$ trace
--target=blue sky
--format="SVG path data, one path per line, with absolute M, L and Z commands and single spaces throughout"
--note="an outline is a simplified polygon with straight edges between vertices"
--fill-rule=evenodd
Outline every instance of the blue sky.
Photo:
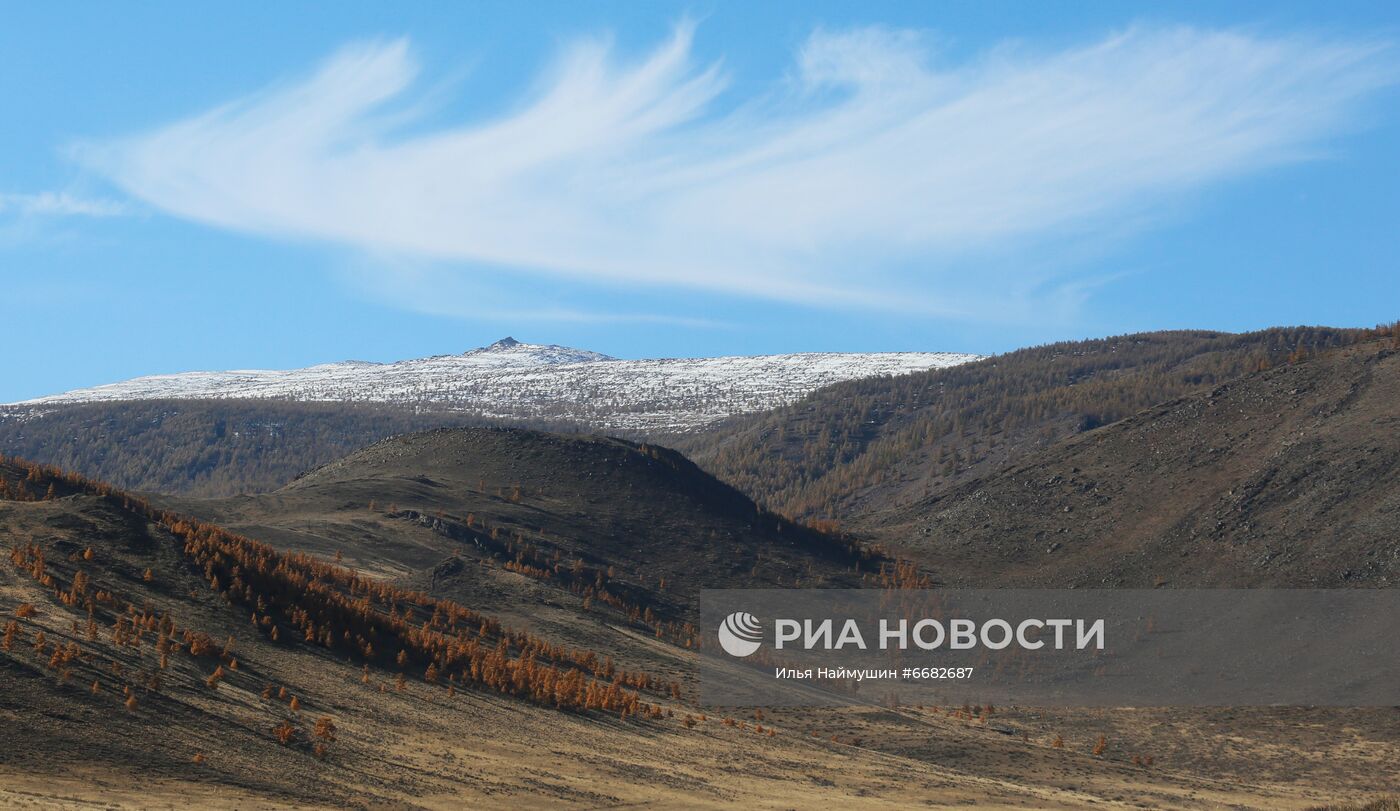
M 196 369 L 286 368 L 348 358 L 383 361 L 466 350 L 506 335 L 636 357 L 840 350 L 1002 351 L 1044 341 L 1165 328 L 1249 329 L 1278 324 L 1368 325 L 1400 318 L 1394 263 L 1400 253 L 1400 15 L 1392 4 L 860 3 L 339 4 L 10 4 L 0 31 L 0 299 L 13 339 L 0 360 L 0 403 L 139 375 Z

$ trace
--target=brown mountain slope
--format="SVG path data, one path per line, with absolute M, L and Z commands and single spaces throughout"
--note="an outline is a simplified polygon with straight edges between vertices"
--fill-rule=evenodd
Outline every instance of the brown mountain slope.
M 801 518 L 832 518 L 859 526 L 865 514 L 913 503 L 1019 461 L 1023 456 L 1080 432 L 1118 420 L 1141 409 L 1298 356 L 1346 345 L 1372 333 L 1360 330 L 1298 327 L 1239 334 L 1212 332 L 1152 332 L 1026 348 L 963 366 L 898 377 L 855 381 L 821 389 L 789 407 L 732 421 L 700 435 L 675 437 L 674 444 L 707 469 L 780 513 Z
M 62 486 L 46 500 L 47 481 L 27 486 L 25 469 L 0 463 L 7 494 L 0 501 L 0 533 L 9 554 L 0 567 L 0 808 L 328 808 L 595 807 L 637 803 L 694 807 L 756 804 L 773 795 L 813 804 L 883 795 L 893 804 L 946 783 L 942 773 L 916 760 L 906 761 L 904 786 L 883 785 L 880 755 L 798 734 L 769 737 L 722 724 L 717 717 L 685 724 L 686 707 L 655 696 L 680 714 L 645 719 L 606 711 L 567 712 L 492 689 L 425 680 L 416 666 L 400 687 L 392 656 L 363 670 L 358 658 L 286 631 L 277 640 L 248 621 L 247 608 L 214 587 L 185 551 L 187 541 L 126 507 L 124 500 Z M 1041 791 L 1024 786 L 990 790 L 972 781 L 945 790 L 960 801 L 982 802 L 994 795 L 1029 797 Z M 394 608 L 425 622 L 430 608 L 407 600 Z M 830 768 L 842 773 L 817 784 L 808 777 Z M 282 595 L 300 602 L 308 593 L 291 589 Z M 771 758 L 785 765 L 781 773 L 767 766 Z
M 1400 576 L 1400 352 L 1387 340 L 1360 345 L 1247 376 L 1152 408 L 1039 452 L 1001 472 L 966 483 L 952 491 L 878 516 L 879 534 L 934 568 L 942 582 L 1109 586 L 1191 585 L 1394 586 Z
M 357 575 L 323 560 L 283 554 L 250 539 L 148 506 L 138 498 L 53 469 L 0 458 L 0 533 L 8 549 L 0 570 L 0 713 L 6 735 L 0 751 L 0 805 L 139 807 L 355 807 L 454 808 L 466 805 L 584 807 L 665 800 L 684 805 L 750 803 L 764 796 L 850 797 L 879 788 L 861 752 L 844 754 L 793 733 L 784 739 L 689 715 L 674 687 L 635 670 L 636 651 L 680 659 L 684 651 L 620 631 L 601 655 L 577 646 L 577 639 L 541 640 L 463 607 Z M 805 777 L 833 759 L 850 767 L 840 781 L 813 785 Z M 679 773 L 657 782 L 659 751 L 676 758 Z M 793 771 L 777 776 L 760 765 L 775 752 Z M 929 788 L 935 776 L 911 774 L 911 791 Z M 954 792 L 959 797 L 986 797 L 976 785 Z M 760 776 L 730 775 L 736 764 Z

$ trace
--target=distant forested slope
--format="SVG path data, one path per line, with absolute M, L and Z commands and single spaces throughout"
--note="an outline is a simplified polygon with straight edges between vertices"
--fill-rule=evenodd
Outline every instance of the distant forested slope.
M 300 473 L 392 435 L 441 427 L 468 425 L 481 422 L 465 415 L 420 413 L 407 409 L 331 403 L 296 403 L 273 401 L 149 401 L 67 405 L 38 414 L 0 420 L 0 452 L 55 465 L 132 490 L 214 496 L 270 490 L 285 484 Z
M 1394 587 L 1400 579 L 1400 407 L 1400 339 L 1372 341 L 1250 374 L 1138 412 L 1111 425 L 1023 456 L 1017 463 L 916 503 L 873 516 L 868 529 L 902 552 L 931 567 L 943 583 L 1006 587 L 1275 587 L 1305 588 Z
M 1027 348 L 957 367 L 902 376 L 847 382 L 821 389 L 789 407 L 729 421 L 699 435 L 674 437 L 672 442 L 702 466 L 754 497 L 766 507 L 796 518 L 851 518 L 914 502 L 1010 463 L 1027 453 L 1083 431 L 1113 422 L 1147 407 L 1232 378 L 1375 335 L 1375 330 L 1297 327 L 1238 334 L 1193 331 L 1145 333 Z

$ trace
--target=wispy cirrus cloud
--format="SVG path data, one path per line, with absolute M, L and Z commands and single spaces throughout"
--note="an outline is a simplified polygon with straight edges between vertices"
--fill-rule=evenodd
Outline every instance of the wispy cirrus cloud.
M 127 203 L 115 200 L 83 197 L 64 192 L 45 191 L 36 193 L 0 193 L 0 215 L 6 214 L 25 216 L 64 216 L 109 217 L 131 214 L 131 206 Z
M 537 91 L 512 111 L 458 125 L 390 114 L 411 97 L 420 69 L 406 40 L 349 45 L 305 77 L 149 132 L 81 147 L 80 158 L 137 199 L 172 215 L 242 232 L 323 242 L 431 261 L 473 280 L 505 270 L 567 277 L 572 283 L 691 288 L 800 302 L 838 302 L 843 306 L 971 310 L 1019 285 L 1024 296 L 1060 296 L 1040 278 L 967 273 L 967 257 L 1139 221 L 1178 193 L 1321 154 L 1325 139 L 1350 126 L 1359 100 L 1396 80 L 1395 64 L 1385 44 L 1180 28 L 1138 27 L 1080 47 L 1048 52 L 1002 46 L 961 64 L 940 65 L 922 33 L 879 28 L 816 32 L 798 49 L 789 74 L 759 96 L 730 99 L 724 69 L 695 59 L 690 25 L 681 24 L 670 39 L 640 61 L 620 62 L 604 40 L 580 40 L 543 72 Z

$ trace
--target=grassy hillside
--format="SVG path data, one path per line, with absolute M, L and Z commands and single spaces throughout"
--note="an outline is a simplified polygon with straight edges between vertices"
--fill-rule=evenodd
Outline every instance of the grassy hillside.
M 6 702 L 27 742 L 20 756 L 35 762 L 81 740 L 79 726 L 103 718 L 104 734 L 96 735 L 94 757 L 139 768 L 202 767 L 242 790 L 296 794 L 295 786 L 314 783 L 319 761 L 347 763 L 373 754 L 374 738 L 354 740 L 341 728 L 357 710 L 366 711 L 371 691 L 403 693 L 409 684 L 504 697 L 556 711 L 660 721 L 658 701 L 679 696 L 679 687 L 638 669 L 623 669 L 609 655 L 536 637 L 470 608 L 363 576 L 325 560 L 287 553 L 205 522 L 161 510 L 111 487 L 52 469 L 0 458 L 0 526 L 11 543 L 0 586 L 7 617 L 0 643 Z M 363 700 L 345 695 L 357 672 Z M 332 794 L 348 799 L 355 793 L 346 787 Z M 310 792 L 299 799 L 324 799 L 326 795 Z
M 0 805 L 28 807 L 303 807 L 803 807 L 898 808 L 921 804 L 986 807 L 1299 809 L 1400 788 L 1389 765 L 1399 756 L 1393 709 L 1103 710 L 859 706 L 841 709 L 704 708 L 693 705 L 686 675 L 694 655 L 680 639 L 646 633 L 647 618 L 599 599 L 589 607 L 572 588 L 570 552 L 664 565 L 677 584 L 786 582 L 818 572 L 849 577 L 839 549 L 793 529 L 671 454 L 613 441 L 469 430 L 386 441 L 268 496 L 204 503 L 211 512 L 241 510 L 267 525 L 259 536 L 167 511 L 99 483 L 12 460 L 0 460 L 0 689 L 0 718 L 8 738 L 0 766 Z M 649 570 L 617 570 L 591 579 L 665 596 Z M 513 522 L 521 528 L 554 527 L 503 557 L 491 546 Z M 565 565 L 550 576 L 524 570 L 532 547 Z M 763 550 L 760 562 L 742 561 L 726 575 L 734 539 Z M 403 499 L 370 509 L 365 494 Z M 659 528 L 637 536 L 648 514 Z M 456 562 L 421 570 L 417 560 Z

